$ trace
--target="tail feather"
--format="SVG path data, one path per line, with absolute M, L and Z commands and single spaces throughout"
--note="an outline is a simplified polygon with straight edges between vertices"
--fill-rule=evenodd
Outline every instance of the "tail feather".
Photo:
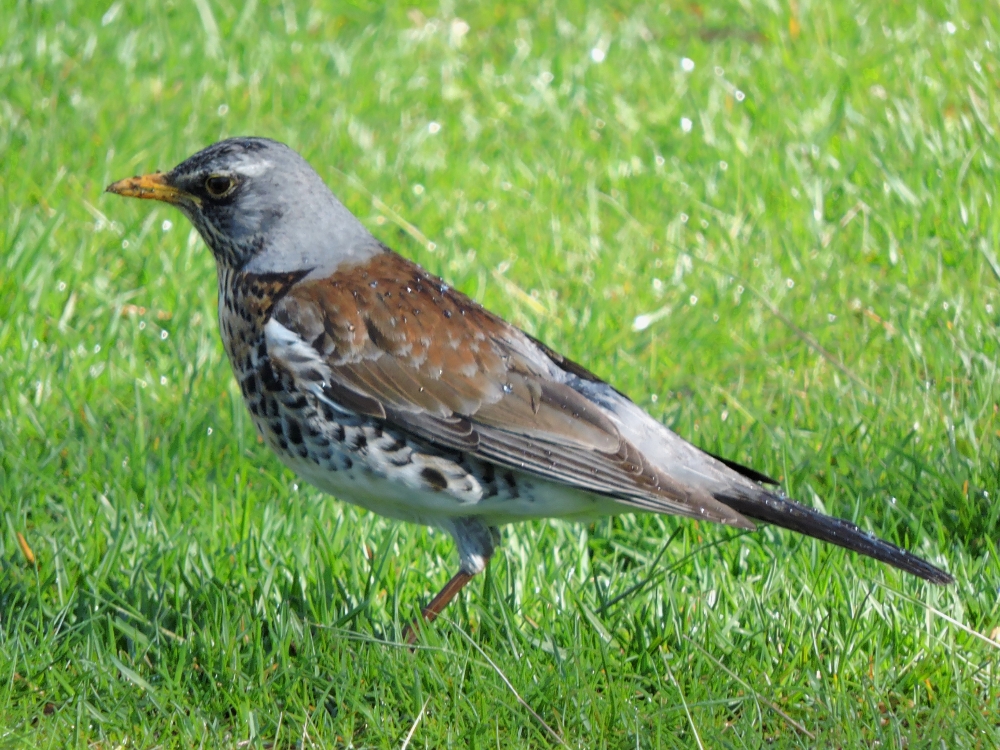
M 825 515 L 794 501 L 783 498 L 762 489 L 752 496 L 739 490 L 731 494 L 717 493 L 715 498 L 744 516 L 755 520 L 773 524 L 827 542 L 832 543 L 891 565 L 928 581 L 943 585 L 955 582 L 951 575 L 907 551 L 862 530 L 856 525 L 845 520 Z

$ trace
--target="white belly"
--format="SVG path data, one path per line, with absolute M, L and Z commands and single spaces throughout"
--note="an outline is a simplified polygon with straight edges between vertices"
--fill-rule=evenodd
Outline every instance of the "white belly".
M 362 470 L 328 472 L 311 460 L 284 455 L 282 461 L 305 481 L 343 501 L 349 502 L 383 516 L 436 527 L 453 518 L 476 518 L 491 526 L 539 518 L 562 518 L 570 520 L 588 520 L 606 515 L 627 512 L 631 509 L 611 499 L 517 473 L 517 496 L 507 493 L 499 493 L 490 497 L 458 498 L 445 491 L 422 490 L 408 487 L 397 481 Z

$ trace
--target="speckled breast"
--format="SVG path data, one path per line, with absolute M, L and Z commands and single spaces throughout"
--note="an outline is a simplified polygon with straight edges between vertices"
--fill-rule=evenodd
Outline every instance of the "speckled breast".
M 247 274 L 228 268 L 219 268 L 219 303 L 218 310 L 221 338 L 248 409 L 258 429 L 272 448 L 279 452 L 289 449 L 279 426 L 278 435 L 272 427 L 281 416 L 280 394 L 286 396 L 291 383 L 284 383 L 272 369 L 268 360 L 264 332 L 264 327 L 274 305 L 294 283 L 302 277 L 303 273 L 264 275 Z

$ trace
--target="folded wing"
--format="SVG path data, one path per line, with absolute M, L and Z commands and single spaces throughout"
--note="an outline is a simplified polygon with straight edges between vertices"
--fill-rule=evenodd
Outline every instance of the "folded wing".
M 343 269 L 325 279 L 305 279 L 290 289 L 272 311 L 273 320 L 286 334 L 269 324 L 269 352 L 277 365 L 294 374 L 336 407 L 381 419 L 441 449 L 460 451 L 487 461 L 618 500 L 637 509 L 689 516 L 747 528 L 753 525 L 702 487 L 680 482 L 650 463 L 637 446 L 628 440 L 605 410 L 559 376 L 563 373 L 543 348 L 517 329 L 400 256 L 387 252 L 358 267 Z M 301 343 L 289 346 L 289 333 Z

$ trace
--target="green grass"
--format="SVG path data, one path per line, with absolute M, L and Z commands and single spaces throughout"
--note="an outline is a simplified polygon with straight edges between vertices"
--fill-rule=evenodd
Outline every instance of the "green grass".
M 998 415 L 1000 43 L 995 3 L 846 3 L 580 4 L 435 4 L 416 10 L 217 0 L 82 3 L 8 2 L 0 25 L 0 747 L 399 747 L 426 748 L 554 747 L 545 723 L 570 747 L 994 747 L 1000 744 L 1000 644 L 987 640 L 1000 624 L 1000 419 Z M 110 180 L 166 167 L 230 134 L 265 134 L 297 147 L 381 239 L 599 374 L 693 442 L 781 478 L 788 493 L 909 547 L 956 574 L 956 586 L 936 589 L 864 558 L 769 528 L 750 535 L 665 517 L 625 516 L 586 526 L 539 522 L 506 529 L 503 550 L 413 653 L 395 645 L 401 627 L 456 568 L 446 536 L 367 515 L 298 483 L 256 439 L 218 340 L 213 259 L 178 212 L 102 194 Z M 22 533 L 39 564 L 30 566 L 16 536 Z

